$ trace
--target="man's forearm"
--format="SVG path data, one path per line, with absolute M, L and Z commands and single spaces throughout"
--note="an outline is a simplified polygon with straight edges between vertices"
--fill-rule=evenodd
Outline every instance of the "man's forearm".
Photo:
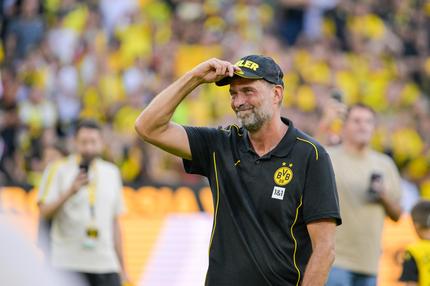
M 185 97 L 197 87 L 201 82 L 198 78 L 194 77 L 192 73 L 188 72 L 177 80 L 155 97 L 139 116 L 135 124 L 135 129 L 142 138 L 146 139 L 150 139 L 152 133 L 165 131 L 177 107 Z
M 330 269 L 334 261 L 335 255 L 333 248 L 325 248 L 323 249 L 318 249 L 314 250 L 307 265 L 305 273 L 303 279 L 302 286 L 321 286 L 325 285 Z
M 384 195 L 382 195 L 381 198 L 381 203 L 383 206 L 387 215 L 394 221 L 398 221 L 403 211 L 403 210 L 399 203 L 392 200 L 388 197 Z
M 40 215 L 45 218 L 49 219 L 53 217 L 55 214 L 63 205 L 67 200 L 73 193 L 73 192 L 74 191 L 70 190 L 66 192 L 61 194 L 59 198 L 55 201 L 50 203 L 44 204 L 46 203 L 40 203 L 39 206 Z

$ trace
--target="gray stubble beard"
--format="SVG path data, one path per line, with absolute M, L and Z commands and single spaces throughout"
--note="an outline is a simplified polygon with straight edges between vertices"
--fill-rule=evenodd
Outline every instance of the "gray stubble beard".
M 273 114 L 273 111 L 269 105 L 263 105 L 259 108 L 253 108 L 250 113 L 245 115 L 241 117 L 237 111 L 236 115 L 241 126 L 245 128 L 247 130 L 252 133 L 259 131 L 264 124 L 264 123 L 268 121 L 272 118 Z

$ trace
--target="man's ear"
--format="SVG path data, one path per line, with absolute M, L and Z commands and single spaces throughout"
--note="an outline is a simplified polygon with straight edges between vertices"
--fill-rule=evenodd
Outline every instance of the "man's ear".
M 279 105 L 281 105 L 283 100 L 284 91 L 282 86 L 278 85 L 275 85 L 273 88 L 275 104 L 276 102 Z

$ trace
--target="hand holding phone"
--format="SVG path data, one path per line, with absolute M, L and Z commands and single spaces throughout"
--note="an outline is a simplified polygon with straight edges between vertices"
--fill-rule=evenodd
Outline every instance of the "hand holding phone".
M 379 201 L 384 190 L 383 189 L 383 175 L 380 173 L 374 172 L 372 173 L 371 173 L 368 191 L 368 197 L 371 202 L 375 202 Z
M 70 188 L 70 193 L 73 194 L 77 193 L 81 188 L 89 183 L 88 175 L 82 171 L 81 170 L 75 178 Z

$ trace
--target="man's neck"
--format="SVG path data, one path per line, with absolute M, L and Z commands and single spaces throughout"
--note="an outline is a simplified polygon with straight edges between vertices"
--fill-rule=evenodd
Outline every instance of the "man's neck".
M 263 125 L 258 131 L 254 132 L 248 132 L 249 136 L 250 142 L 254 150 L 260 157 L 268 153 L 276 147 L 282 139 L 286 133 L 289 127 L 281 120 L 280 116 L 274 116 L 271 120 L 263 124 Z
M 346 150 L 350 153 L 357 156 L 361 156 L 366 155 L 369 150 L 369 145 L 367 144 L 356 144 L 352 142 L 344 141 L 343 145 Z

